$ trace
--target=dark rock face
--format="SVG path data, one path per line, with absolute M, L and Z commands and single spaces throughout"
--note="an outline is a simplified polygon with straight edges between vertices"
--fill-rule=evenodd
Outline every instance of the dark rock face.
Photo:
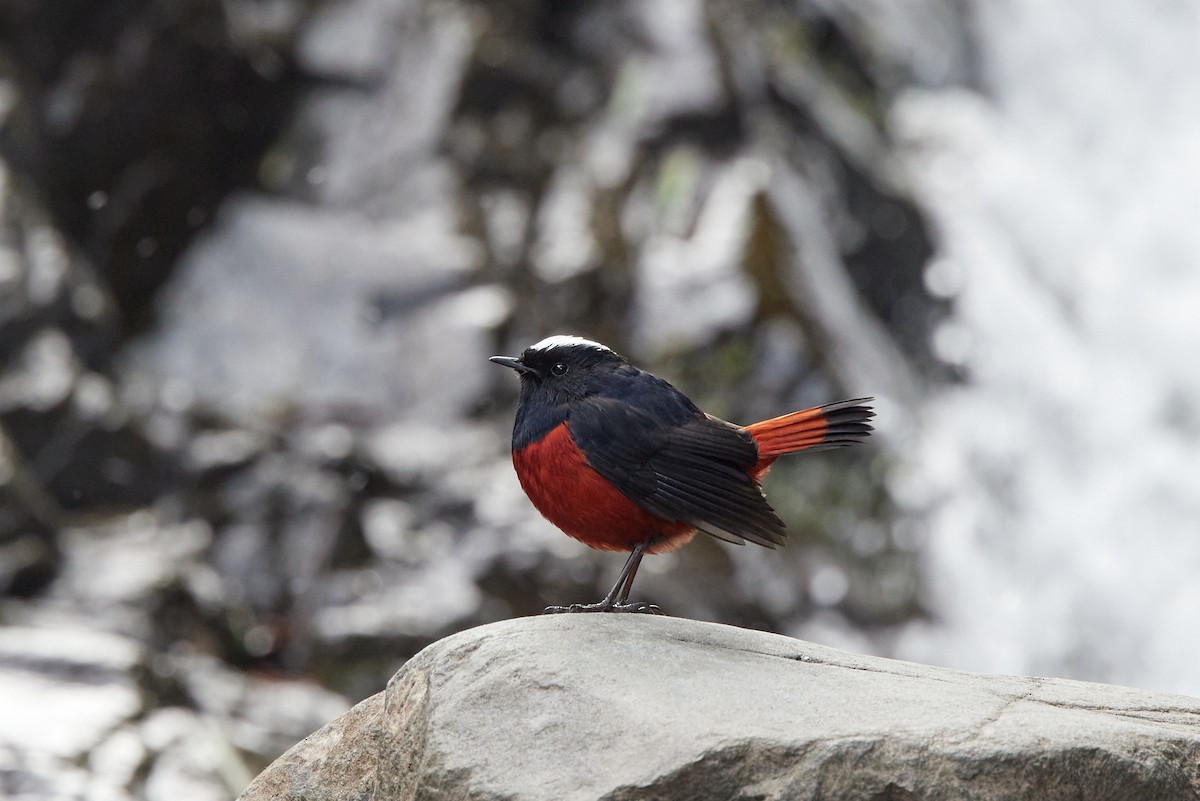
M 296 746 L 256 779 L 241 799 L 450 798 L 564 799 L 729 798 L 792 799 L 1100 799 L 1200 799 L 1200 700 L 1054 679 L 980 676 L 848 653 L 768 634 L 675 619 L 591 615 L 520 619 L 463 632 L 422 650 L 393 679 L 387 689 Z
M 143 328 L 152 318 L 154 292 L 170 277 L 176 259 L 231 188 L 253 180 L 263 150 L 281 132 L 299 85 L 288 62 L 292 14 L 253 14 L 253 3 L 93 3 L 70 0 L 52 5 L 26 0 L 15 0 L 0 9 L 4 59 L 21 94 L 3 132 L 3 158 L 35 184 L 55 221 L 102 276 L 113 301 L 116 325 L 125 333 Z
M 169 279 L 177 258 L 231 188 L 253 178 L 262 150 L 283 128 L 295 85 L 285 61 L 288 26 L 248 26 L 226 17 L 248 4 L 41 3 L 18 0 L 0 7 L 0 62 L 5 66 L 0 124 L 0 250 L 5 262 L 0 277 L 0 470 L 17 478 L 0 484 L 0 544 L 11 556 L 0 570 L 0 587 L 27 597 L 53 579 L 59 546 L 53 533 L 69 516 L 151 505 L 180 486 L 180 461 L 138 422 L 112 366 L 126 337 L 150 323 L 156 291 Z

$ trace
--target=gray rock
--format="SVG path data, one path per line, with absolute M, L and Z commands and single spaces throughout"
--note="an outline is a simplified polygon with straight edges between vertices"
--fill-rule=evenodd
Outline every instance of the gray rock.
M 850 653 L 770 634 L 681 619 L 591 615 L 516 619 L 463 632 L 433 644 L 408 662 L 383 691 L 294 747 L 255 780 L 240 799 L 617 799 L 1012 799 L 1167 800 L 1200 799 L 1200 699 L 1067 680 L 977 675 Z

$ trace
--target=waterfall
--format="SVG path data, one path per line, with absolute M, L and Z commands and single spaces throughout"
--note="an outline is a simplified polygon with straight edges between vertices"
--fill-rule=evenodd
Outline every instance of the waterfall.
M 954 314 L 934 336 L 939 355 L 962 366 L 966 381 L 936 394 L 923 409 L 920 432 L 895 476 L 895 492 L 914 511 L 927 516 L 931 621 L 904 630 L 896 655 L 974 670 L 1064 676 L 1199 694 L 1200 684 L 1200 291 L 1200 5 L 1187 2 L 1007 2 L 974 3 L 983 88 L 912 91 L 897 103 L 892 121 L 915 192 L 940 233 L 940 254 L 928 267 L 929 290 L 953 298 Z

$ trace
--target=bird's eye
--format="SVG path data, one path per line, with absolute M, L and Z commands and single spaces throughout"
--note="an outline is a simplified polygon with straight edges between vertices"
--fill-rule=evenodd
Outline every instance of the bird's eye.
M 554 364 L 551 368 L 551 373 L 556 376 L 560 376 L 564 375 L 568 372 L 569 368 L 567 364 L 559 362 Z

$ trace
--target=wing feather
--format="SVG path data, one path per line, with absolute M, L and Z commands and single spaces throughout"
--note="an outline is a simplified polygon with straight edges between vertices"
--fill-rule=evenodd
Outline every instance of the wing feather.
M 758 448 L 747 432 L 726 422 L 698 413 L 677 425 L 666 425 L 637 406 L 612 398 L 592 398 L 573 409 L 567 426 L 592 468 L 643 509 L 667 520 L 684 523 L 719 539 L 739 544 L 747 540 L 770 548 L 785 542 L 785 526 L 766 500 L 755 481 L 747 474 L 758 462 Z

